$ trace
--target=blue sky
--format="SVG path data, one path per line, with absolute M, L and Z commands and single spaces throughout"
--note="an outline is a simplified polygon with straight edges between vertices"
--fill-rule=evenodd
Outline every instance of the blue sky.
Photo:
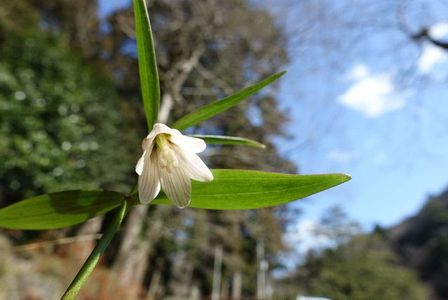
M 130 0 L 98 0 L 99 6 L 99 12 L 102 17 L 106 16 L 115 10 L 121 8 L 129 6 Z
M 352 175 L 352 181 L 339 187 L 324 192 L 297 203 L 304 212 L 300 221 L 293 231 L 301 231 L 300 226 L 316 222 L 325 210 L 334 205 L 340 205 L 355 220 L 361 223 L 365 229 L 370 229 L 375 224 L 389 226 L 416 212 L 423 204 L 428 196 L 440 193 L 448 185 L 448 158 L 445 152 L 448 147 L 447 121 L 448 117 L 448 89 L 446 82 L 448 75 L 448 55 L 428 44 L 422 44 L 418 47 L 394 27 L 396 16 L 394 12 L 399 2 L 385 1 L 375 7 L 371 3 L 378 2 L 358 0 L 354 6 L 350 1 L 343 0 L 336 2 L 321 0 L 314 3 L 327 4 L 315 9 L 315 14 L 329 18 L 326 22 L 311 25 L 307 37 L 290 43 L 291 64 L 287 66 L 288 74 L 281 79 L 281 92 L 280 99 L 282 108 L 289 111 L 292 121 L 286 128 L 291 137 L 279 141 L 283 154 L 297 162 L 301 173 L 345 172 Z M 437 37 L 448 37 L 447 6 L 441 1 L 410 1 L 405 13 L 410 28 L 416 29 L 423 25 L 430 26 Z M 292 38 L 297 38 L 294 31 L 300 32 L 296 20 L 302 16 L 301 5 L 284 10 L 280 4 L 289 1 L 277 1 L 274 9 L 272 0 L 259 0 L 260 4 L 268 6 L 285 21 L 284 25 Z M 352 21 L 361 11 L 369 11 L 373 19 L 378 18 L 386 25 L 374 32 L 362 32 L 369 20 L 352 27 L 336 22 Z M 128 4 L 127 0 L 100 1 L 100 11 L 103 16 L 115 8 Z M 413 67 L 409 76 L 404 75 L 409 66 Z M 330 43 L 331 48 L 323 47 L 324 43 Z
M 412 42 L 403 38 L 403 33 L 390 29 L 369 34 L 365 39 L 357 39 L 356 49 L 347 49 L 344 43 L 350 47 L 351 37 L 363 29 L 342 27 L 330 28 L 316 25 L 316 35 L 337 35 L 342 46 L 329 48 L 327 57 L 317 56 L 315 48 L 301 52 L 289 67 L 289 74 L 282 82 L 282 95 L 284 107 L 291 111 L 292 121 L 288 128 L 293 137 L 286 142 L 287 154 L 297 162 L 303 173 L 345 172 L 352 175 L 352 181 L 337 188 L 312 197 L 299 206 L 305 209 L 304 221 L 317 220 L 324 210 L 336 204 L 341 206 L 368 230 L 375 224 L 389 226 L 416 212 L 423 204 L 428 196 L 440 193 L 448 185 L 448 159 L 446 153 L 448 146 L 448 136 L 445 123 L 448 118 L 448 87 L 446 83 L 448 72 L 448 54 L 429 44 L 422 44 L 418 47 Z M 437 3 L 430 7 L 431 17 L 423 25 L 431 27 L 432 33 L 439 38 L 446 38 L 448 34 L 448 24 L 445 19 L 447 6 L 442 11 Z M 315 59 L 322 65 L 309 72 L 308 61 Z M 405 76 L 406 63 L 414 59 L 412 72 Z M 331 63 L 338 59 L 337 68 L 325 68 L 325 60 Z M 358 1 L 359 7 L 350 9 L 363 11 L 366 1 Z M 430 14 L 423 11 L 408 11 L 417 14 Z M 393 41 L 402 43 L 398 51 Z M 301 13 L 289 10 L 292 15 Z M 426 1 L 428 7 L 434 2 Z M 338 17 L 344 19 L 343 11 Z M 439 10 L 440 16 L 434 13 Z
M 311 43 L 311 48 L 296 44 L 290 45 L 290 54 L 294 57 L 287 76 L 283 79 L 281 87 L 284 108 L 291 112 L 292 122 L 287 128 L 293 137 L 279 142 L 287 149 L 283 152 L 296 161 L 303 173 L 345 172 L 352 175 L 352 181 L 341 186 L 321 193 L 295 204 L 304 210 L 302 217 L 291 229 L 287 238 L 291 245 L 299 245 L 298 253 L 303 252 L 310 248 L 328 244 L 328 240 L 313 233 L 316 225 L 323 212 L 334 205 L 339 205 L 366 230 L 370 230 L 376 224 L 391 226 L 416 213 L 431 195 L 437 195 L 448 187 L 448 133 L 447 129 L 448 111 L 448 54 L 428 43 L 415 44 L 393 23 L 395 14 L 393 1 L 384 1 L 391 6 L 390 10 L 378 9 L 377 20 L 384 20 L 384 25 L 363 35 L 365 24 L 346 26 L 334 23 L 327 27 L 323 24 L 313 24 L 314 29 L 307 33 L 313 38 L 302 41 L 304 45 Z M 407 22 L 410 28 L 417 30 L 422 26 L 429 26 L 434 37 L 448 40 L 448 7 L 446 2 L 422 1 L 407 1 L 412 5 L 403 13 L 413 22 Z M 350 16 L 367 10 L 368 5 L 373 12 L 371 4 L 377 2 L 360 0 L 348 8 L 343 6 L 354 2 L 340 0 L 334 10 L 341 23 L 353 21 Z M 285 24 L 290 31 L 294 24 L 287 20 L 297 20 L 301 13 L 299 8 L 289 8 Z M 319 36 L 333 47 L 326 48 L 319 44 Z M 334 38 L 339 42 L 331 44 Z
M 422 204 L 429 194 L 438 194 L 448 183 L 447 169 L 448 161 L 445 152 L 448 147 L 445 124 L 448 108 L 445 99 L 448 95 L 446 87 L 435 84 L 419 95 L 424 103 L 416 107 L 412 102 L 416 96 L 412 94 L 399 101 L 401 105 L 391 104 L 391 111 L 387 111 L 387 105 L 382 109 L 373 109 L 373 117 L 368 107 L 383 98 L 364 96 L 355 106 L 342 102 L 341 98 L 351 90 L 368 86 L 361 82 L 374 79 L 363 79 L 349 83 L 341 83 L 346 86 L 340 91 L 330 95 L 328 102 L 316 103 L 320 92 L 314 93 L 311 89 L 307 100 L 297 99 L 288 89 L 295 84 L 294 76 L 288 76 L 282 83 L 283 97 L 287 100 L 284 105 L 291 108 L 293 122 L 288 128 L 295 138 L 285 142 L 287 154 L 297 162 L 303 173 L 345 172 L 352 175 L 352 181 L 338 188 L 315 196 L 305 205 L 307 214 L 311 217 L 316 217 L 327 207 L 338 203 L 354 218 L 369 227 L 375 223 L 390 225 L 415 212 Z M 307 143 L 309 131 L 318 133 Z M 390 99 L 385 95 L 388 102 L 396 101 L 400 96 Z M 306 83 L 318 89 L 317 82 Z M 323 113 L 312 105 L 323 106 Z M 295 74 L 293 65 L 288 74 Z M 331 120 L 330 114 L 337 115 Z M 370 98 L 366 103 L 361 102 Z

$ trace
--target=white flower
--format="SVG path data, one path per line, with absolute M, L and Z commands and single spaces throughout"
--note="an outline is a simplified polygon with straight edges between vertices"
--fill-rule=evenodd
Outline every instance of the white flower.
M 177 206 L 182 208 L 188 206 L 191 200 L 191 179 L 204 182 L 213 180 L 213 176 L 210 170 L 196 154 L 205 150 L 206 145 L 203 140 L 196 138 L 184 136 L 177 130 L 160 123 L 156 123 L 150 133 L 142 142 L 143 154 L 136 166 L 136 172 L 139 176 L 138 186 L 139 190 L 139 198 L 141 203 L 147 203 L 153 200 L 159 194 L 161 187 L 168 198 L 172 200 Z

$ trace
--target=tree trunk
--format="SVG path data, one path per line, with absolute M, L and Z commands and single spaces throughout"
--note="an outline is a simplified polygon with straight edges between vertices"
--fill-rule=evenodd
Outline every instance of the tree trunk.
M 151 224 L 146 228 L 144 237 L 141 240 L 140 236 L 145 217 L 147 212 L 148 205 L 134 207 L 136 208 L 130 213 L 125 233 L 131 236 L 124 236 L 114 267 L 115 272 L 120 275 L 120 283 L 128 292 L 128 299 L 135 299 L 141 287 L 148 265 L 148 258 L 154 245 L 159 239 L 163 233 L 163 224 L 171 209 L 169 206 L 158 206 L 151 216 Z
M 144 274 L 146 269 L 147 263 L 148 253 L 155 241 L 150 239 L 145 242 L 140 241 L 139 236 L 144 228 L 142 228 L 149 206 L 147 205 L 139 205 L 131 208 L 131 210 L 127 218 L 118 252 L 114 265 L 114 269 L 117 274 L 120 274 L 120 282 L 123 287 L 127 287 L 131 295 L 136 293 L 136 289 L 142 283 Z M 164 115 L 163 120 L 161 117 L 161 122 L 166 122 L 170 111 L 174 103 L 169 95 L 167 94 L 162 97 L 165 101 L 161 104 L 164 108 Z M 163 207 L 157 207 L 154 213 L 156 216 L 158 211 L 163 210 Z M 151 226 L 149 226 L 147 235 L 152 235 Z M 158 221 L 157 217 L 153 217 L 153 221 Z M 142 264 L 144 265 L 145 270 L 142 270 Z M 130 287 L 134 285 L 134 289 Z
M 146 215 L 148 209 L 148 205 L 140 205 L 132 208 L 127 218 L 127 221 L 124 227 L 121 243 L 118 252 L 113 268 L 120 278 L 120 285 L 128 291 L 127 299 L 134 299 L 140 286 L 140 281 L 135 281 L 135 269 L 141 261 L 141 257 L 143 256 L 142 249 L 139 245 L 141 242 L 139 238 L 142 228 L 143 221 Z
M 197 285 L 193 285 L 192 289 L 191 287 L 190 298 L 188 299 L 193 300 L 198 300 L 202 299 L 200 290 L 198 286 Z
M 103 216 L 100 216 L 89 220 L 85 223 L 83 225 L 80 230 L 79 229 L 78 235 L 82 236 L 85 235 L 89 235 L 98 233 L 101 229 L 101 228 L 104 218 Z M 92 240 L 83 244 L 83 250 L 81 255 L 84 257 L 88 257 L 88 256 L 96 245 L 97 241 L 98 240 Z
M 257 297 L 255 298 L 262 300 L 266 299 L 266 280 L 267 262 L 264 257 L 265 256 L 264 251 L 264 244 L 263 240 L 259 239 L 257 241 L 257 250 L 256 248 L 257 256 L 257 262 L 258 266 L 257 277 Z
M 232 280 L 232 299 L 235 300 L 239 300 L 241 299 L 242 291 L 242 278 L 241 271 L 237 271 L 233 273 Z
M 161 260 L 158 260 L 155 267 L 156 268 L 152 276 L 147 294 L 145 298 L 147 300 L 152 300 L 157 299 L 158 293 L 160 289 L 160 285 L 162 273 L 163 264 Z
M 213 284 L 212 295 L 211 299 L 214 300 L 220 300 L 221 280 L 222 259 L 223 257 L 223 249 L 221 245 L 215 247 L 214 256 L 214 263 L 213 280 Z
M 136 294 L 136 287 L 140 286 L 143 281 L 147 266 L 147 260 L 152 247 L 156 241 L 156 237 L 162 232 L 158 226 L 148 226 L 144 241 L 139 240 L 139 235 L 142 233 L 144 221 L 149 205 L 140 205 L 132 208 L 127 219 L 123 232 L 123 236 L 114 267 L 115 270 L 120 277 L 120 283 L 129 290 L 131 294 Z M 166 123 L 168 119 L 175 102 L 174 95 L 180 95 L 182 86 L 197 63 L 203 52 L 203 47 L 198 45 L 195 51 L 192 52 L 191 57 L 187 57 L 177 66 L 172 66 L 176 76 L 170 91 L 164 91 L 162 98 L 162 103 L 159 115 L 159 122 Z M 155 210 L 151 220 L 153 224 L 159 222 L 163 224 L 165 217 L 170 210 L 170 207 L 158 206 Z M 161 217 L 157 219 L 156 215 Z

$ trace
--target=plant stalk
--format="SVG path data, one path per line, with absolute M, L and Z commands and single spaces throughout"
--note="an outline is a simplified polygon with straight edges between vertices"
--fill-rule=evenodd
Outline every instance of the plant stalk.
M 74 300 L 78 294 L 81 288 L 88 278 L 94 269 L 102 253 L 105 251 L 113 237 L 120 227 L 120 225 L 124 218 L 127 212 L 127 202 L 125 201 L 116 211 L 112 219 L 108 225 L 105 231 L 92 252 L 76 276 L 71 283 L 62 297 L 61 300 Z

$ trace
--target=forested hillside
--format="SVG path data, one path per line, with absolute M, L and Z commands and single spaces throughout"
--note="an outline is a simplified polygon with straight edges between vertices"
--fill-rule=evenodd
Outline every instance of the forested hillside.
M 372 233 L 366 235 L 360 231 L 353 230 L 353 223 L 343 214 L 333 214 L 331 227 L 324 223 L 320 224 L 333 241 L 339 240 L 338 246 L 318 251 L 311 251 L 305 256 L 303 261 L 294 272 L 278 282 L 282 289 L 287 295 L 301 294 L 324 296 L 333 299 L 432 299 L 437 300 L 448 299 L 448 285 L 446 279 L 448 275 L 448 190 L 439 195 L 430 197 L 423 206 L 415 215 L 404 220 L 397 225 L 389 228 L 376 227 Z
M 419 277 L 431 288 L 431 299 L 448 299 L 448 283 L 446 279 L 448 276 L 448 190 L 437 196 L 430 197 L 422 208 L 416 215 L 405 220 L 398 225 L 387 231 L 392 246 L 399 256 L 404 264 L 415 269 L 418 273 Z

